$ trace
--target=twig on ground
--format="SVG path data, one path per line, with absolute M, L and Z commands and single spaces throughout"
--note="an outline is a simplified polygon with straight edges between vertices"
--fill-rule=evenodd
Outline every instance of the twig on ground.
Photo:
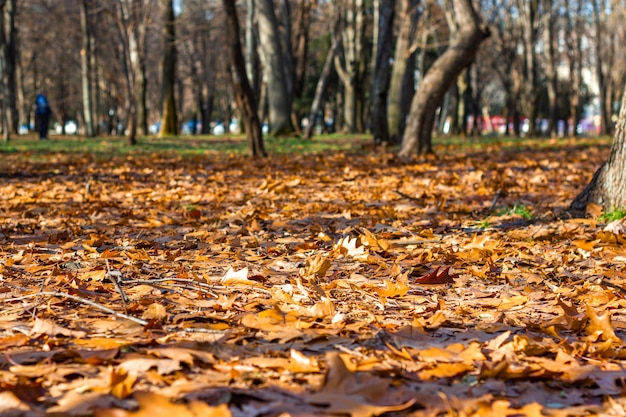
M 116 288 L 116 289 L 120 294 L 122 299 L 124 310 L 127 314 L 128 310 L 127 307 L 129 300 L 126 294 L 118 283 L 123 279 L 118 280 L 118 276 L 122 279 L 122 275 L 120 271 L 111 271 L 109 264 L 108 259 L 105 259 L 106 266 L 107 270 L 107 274 L 106 275 Z
M 419 202 L 420 200 L 419 198 L 413 197 L 398 190 L 394 190 L 396 193 L 403 197 L 412 201 Z
M 38 297 L 44 295 L 55 297 L 65 298 L 88 305 L 115 316 L 121 318 L 126 319 L 145 327 L 150 323 L 148 321 L 126 314 L 115 311 L 105 306 L 81 297 L 66 293 L 49 291 L 42 291 L 32 294 L 28 294 L 23 296 L 4 299 L 0 299 L 0 301 L 5 302 L 17 301 L 30 298 Z M 205 333 L 226 334 L 228 331 L 202 328 L 184 328 L 173 326 L 164 326 L 164 330 L 171 332 L 190 332 Z

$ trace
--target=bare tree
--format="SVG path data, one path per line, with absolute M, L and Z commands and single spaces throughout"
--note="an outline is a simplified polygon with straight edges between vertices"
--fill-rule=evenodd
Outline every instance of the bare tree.
M 404 130 L 405 120 L 405 113 L 402 107 L 404 88 L 403 81 L 408 70 L 413 71 L 409 68 L 410 56 L 412 53 L 410 49 L 416 23 L 414 16 L 419 0 L 400 0 L 399 5 L 400 10 L 399 15 L 400 28 L 396 43 L 388 95 L 388 107 L 387 111 L 389 135 L 393 141 L 397 141 L 401 136 Z
M 16 133 L 19 125 L 19 113 L 17 109 L 16 97 L 17 93 L 16 71 L 17 65 L 17 35 L 15 22 L 17 9 L 17 0 L 4 0 L 0 2 L 0 10 L 1 14 L 0 19 L 0 73 L 2 77 L 2 94 L 3 98 L 2 107 L 3 115 L 2 122 L 5 142 L 9 140 L 11 132 Z
M 489 30 L 481 21 L 470 0 L 453 0 L 454 18 L 457 28 L 456 35 L 445 52 L 432 65 L 421 82 L 412 100 L 409 118 L 399 154 L 403 158 L 408 158 L 415 154 L 427 154 L 432 153 L 432 143 L 431 139 L 436 109 L 440 107 L 446 92 L 454 82 L 461 71 L 470 64 L 477 52 L 480 45 L 490 34 Z
M 364 78 L 365 62 L 364 39 L 365 21 L 365 0 L 348 0 L 341 3 L 343 23 L 341 53 L 335 56 L 335 68 L 341 81 L 343 90 L 343 119 L 346 131 L 352 133 L 364 131 L 362 116 L 363 104 L 362 91 L 361 86 Z
M 535 48 L 536 48 L 538 32 L 538 8 L 539 0 L 518 0 L 518 9 L 520 12 L 520 22 L 522 30 L 524 59 L 524 72 L 522 93 L 522 102 L 524 110 L 529 120 L 529 125 L 528 132 L 530 136 L 536 135 L 536 122 L 538 114 L 538 90 L 539 92 L 537 58 Z
M 91 69 L 91 57 L 92 49 L 91 45 L 90 18 L 89 19 L 91 0 L 82 0 L 80 6 L 80 13 L 82 40 L 81 59 L 82 94 L 83 100 L 83 120 L 85 128 L 85 135 L 88 137 L 94 137 L 95 133 L 93 117 L 93 113 Z
M 175 97 L 176 77 L 176 64 L 177 56 L 176 43 L 175 20 L 174 7 L 173 0 L 162 0 L 163 14 L 163 41 L 162 74 L 162 93 L 163 97 L 162 114 L 162 119 L 160 135 L 165 136 L 177 135 L 179 131 L 176 101 Z
M 374 9 L 375 16 L 374 29 L 374 58 L 372 98 L 372 124 L 371 128 L 374 139 L 376 143 L 389 142 L 389 129 L 387 119 L 387 107 L 388 93 L 391 71 L 391 65 L 390 61 L 393 48 L 393 25 L 395 13 L 395 0 L 375 0 Z
M 339 8 L 335 9 L 335 19 L 332 32 L 333 36 L 332 43 L 327 55 L 319 78 L 316 87 L 315 94 L 308 117 L 308 124 L 305 129 L 304 133 L 304 137 L 309 140 L 312 136 L 313 132 L 322 103 L 324 94 L 327 88 L 331 72 L 332 72 L 334 59 L 338 52 L 340 47 L 340 30 L 341 16 Z
M 245 61 L 243 55 L 241 42 L 239 37 L 240 29 L 239 22 L 235 5 L 231 0 L 222 0 L 223 7 L 226 17 L 227 38 L 228 44 L 228 50 L 230 61 L 230 71 L 232 83 L 235 94 L 235 99 L 242 117 L 248 139 L 248 148 L 250 156 L 257 157 L 266 156 L 261 129 L 261 125 L 258 117 L 255 98 L 246 73 Z
M 258 16 L 259 36 L 264 78 L 267 85 L 267 95 L 268 95 L 270 135 L 281 135 L 291 133 L 295 130 L 291 121 L 292 98 L 290 85 L 292 80 L 289 61 L 285 59 L 285 54 L 281 45 L 279 26 L 274 7 L 274 0 L 256 0 L 256 9 Z

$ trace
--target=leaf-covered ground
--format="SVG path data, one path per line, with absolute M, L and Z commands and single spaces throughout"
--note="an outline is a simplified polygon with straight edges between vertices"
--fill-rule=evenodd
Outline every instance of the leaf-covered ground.
M 307 416 L 311 415 L 512 416 L 625 415 L 626 353 L 625 249 L 623 235 L 606 232 L 596 219 L 567 219 L 560 215 L 608 153 L 608 146 L 574 140 L 562 142 L 521 142 L 516 146 L 438 148 L 440 159 L 411 165 L 400 164 L 392 154 L 356 152 L 276 156 L 260 161 L 218 154 L 180 156 L 171 152 L 125 154 L 109 157 L 62 153 L 2 153 L 0 159 L 0 415 L 195 416 Z

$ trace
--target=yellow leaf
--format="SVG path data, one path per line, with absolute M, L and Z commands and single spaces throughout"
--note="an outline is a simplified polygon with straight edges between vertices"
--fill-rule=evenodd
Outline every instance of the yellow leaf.
M 616 336 L 611 323 L 611 316 L 610 312 L 606 311 L 602 314 L 598 314 L 593 307 L 585 303 L 586 313 L 589 320 L 585 329 L 587 333 L 594 342 L 599 340 L 604 341 L 620 342 L 620 339 Z
M 159 321 L 163 321 L 168 315 L 166 308 L 162 304 L 156 303 L 152 303 L 154 304 L 149 305 L 142 315 L 143 319 Z

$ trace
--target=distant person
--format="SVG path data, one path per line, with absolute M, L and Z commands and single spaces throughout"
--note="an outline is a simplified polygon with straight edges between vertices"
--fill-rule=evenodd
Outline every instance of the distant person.
M 49 122 L 50 116 L 52 112 L 47 98 L 44 91 L 37 95 L 35 102 L 35 113 L 38 131 L 39 133 L 39 139 L 42 140 L 48 139 Z

